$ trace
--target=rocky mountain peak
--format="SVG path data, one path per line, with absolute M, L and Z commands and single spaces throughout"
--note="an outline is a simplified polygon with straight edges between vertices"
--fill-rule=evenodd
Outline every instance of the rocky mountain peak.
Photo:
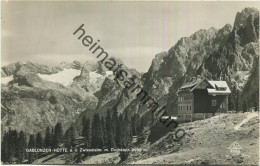
M 72 68 L 73 69 L 81 70 L 82 66 L 83 68 L 83 63 L 79 62 L 81 61 L 75 60 L 72 62 L 68 62 L 64 61 L 60 63 L 59 67 L 63 69 L 66 69 L 64 68 L 68 69 Z
M 243 26 L 245 26 L 246 22 L 247 24 L 247 19 L 251 14 L 253 18 L 256 18 L 259 14 L 259 12 L 257 8 L 252 8 L 246 7 L 248 8 L 245 8 L 241 11 L 243 12 L 237 12 L 234 24 L 234 29 L 238 29 Z
M 150 70 L 153 71 L 157 71 L 159 69 L 160 65 L 163 61 L 163 59 L 167 54 L 167 52 L 162 52 L 158 54 L 156 54 L 156 55 L 152 62 L 151 66 L 149 70 L 150 72 Z
M 232 25 L 228 24 L 227 24 L 222 28 L 220 29 L 223 31 L 227 31 L 231 32 L 232 30 Z

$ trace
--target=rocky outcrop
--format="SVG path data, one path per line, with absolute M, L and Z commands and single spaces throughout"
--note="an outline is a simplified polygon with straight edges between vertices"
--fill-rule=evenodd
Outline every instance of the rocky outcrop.
M 38 131 L 43 131 L 46 127 L 55 125 L 58 121 L 62 123 L 66 129 L 76 119 L 77 119 L 81 112 L 87 109 L 92 111 L 95 110 L 97 103 L 97 98 L 92 94 L 88 94 L 83 96 L 72 86 L 65 86 L 55 82 L 43 80 L 38 74 L 45 74 L 49 75 L 57 73 L 63 70 L 72 68 L 80 70 L 82 66 L 80 62 L 75 61 L 72 63 L 62 63 L 57 67 L 50 67 L 29 62 L 24 63 L 20 62 L 2 67 L 2 77 L 13 75 L 13 79 L 7 84 L 2 84 L 1 104 L 2 104 L 1 114 L 2 120 L 2 131 L 6 131 L 10 128 L 24 131 L 28 133 L 34 133 Z
M 242 27 L 246 26 L 248 22 L 247 21 L 247 20 L 249 17 L 251 15 L 256 18 L 257 15 L 258 17 L 259 13 L 258 9 L 254 8 L 252 8 L 246 7 L 248 8 L 244 8 L 241 12 L 237 12 L 234 23 L 234 30 L 240 29 Z
M 257 57 L 254 62 L 253 68 L 252 69 L 250 73 L 251 73 L 243 89 L 241 97 L 242 97 L 242 102 L 247 103 L 245 104 L 250 105 L 259 108 L 259 57 Z
M 76 93 L 67 91 L 62 92 L 57 90 L 45 89 L 35 87 L 21 86 L 6 86 L 2 85 L 2 97 L 1 101 L 2 105 L 1 113 L 2 123 L 2 131 L 6 131 L 10 128 L 24 131 L 28 133 L 34 133 L 38 131 L 43 131 L 48 126 L 54 126 L 57 122 L 61 122 L 65 128 L 69 126 L 86 107 L 93 110 L 95 107 L 95 98 L 88 98 L 88 100 L 84 100 Z
M 116 112 L 123 113 L 125 109 L 129 104 L 130 102 L 136 98 L 136 93 L 132 93 L 128 91 L 125 87 L 123 83 L 126 79 L 131 77 L 134 78 L 136 85 L 138 84 L 142 85 L 141 76 L 139 72 L 134 69 L 130 69 L 122 63 L 122 61 L 116 58 L 113 59 L 115 59 L 117 63 L 115 64 L 122 64 L 121 70 L 122 69 L 128 72 L 128 76 L 123 82 L 115 78 L 116 73 L 113 74 L 113 76 L 106 78 L 101 87 L 99 91 L 98 91 L 94 94 L 99 100 L 97 108 L 97 111 L 103 114 L 106 114 L 107 110 L 118 111 Z

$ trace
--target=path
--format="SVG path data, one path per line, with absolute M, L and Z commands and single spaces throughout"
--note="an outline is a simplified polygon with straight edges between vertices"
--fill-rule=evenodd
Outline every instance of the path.
M 246 123 L 251 119 L 258 116 L 258 112 L 256 112 L 248 114 L 246 119 L 245 119 L 240 123 L 234 127 L 235 130 L 239 130 L 242 125 Z

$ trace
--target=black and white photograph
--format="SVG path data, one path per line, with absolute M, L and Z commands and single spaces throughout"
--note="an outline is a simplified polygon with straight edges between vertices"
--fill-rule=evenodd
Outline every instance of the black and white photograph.
M 107 1 L 98 1 L 4 0 L 1 3 L 1 165 L 115 165 L 209 165 L 246 166 L 259 165 L 259 13 L 260 7 L 258 1 Z

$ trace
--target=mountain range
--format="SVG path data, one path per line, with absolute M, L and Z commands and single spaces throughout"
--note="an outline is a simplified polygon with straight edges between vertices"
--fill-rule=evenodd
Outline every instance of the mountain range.
M 114 77 L 113 73 L 105 68 L 102 63 L 89 61 L 85 62 L 74 61 L 72 62 L 62 62 L 59 66 L 51 67 L 30 62 L 19 62 L 10 64 L 1 68 L 1 86 L 2 90 L 1 101 L 2 132 L 6 131 L 10 128 L 24 131 L 31 134 L 40 131 L 44 131 L 47 126 L 54 126 L 57 122 L 61 122 L 66 129 L 72 123 L 76 124 L 81 123 L 80 118 L 84 115 L 91 118 L 96 112 L 104 116 L 108 110 L 115 110 L 121 113 L 127 112 L 134 113 L 139 113 L 148 126 L 152 120 L 149 111 L 146 106 L 141 104 L 140 100 L 136 98 L 136 94 L 128 93 L 122 84 Z M 176 93 L 179 87 L 187 81 L 198 75 L 202 76 L 210 80 L 225 80 L 230 87 L 234 87 L 242 92 L 241 101 L 249 101 L 250 108 L 255 105 L 254 101 L 258 101 L 259 83 L 259 11 L 254 8 L 246 8 L 236 14 L 233 27 L 229 23 L 220 29 L 212 28 L 199 30 L 190 36 L 181 38 L 167 51 L 159 53 L 154 58 L 148 71 L 144 73 L 142 73 L 123 65 L 130 75 L 134 75 L 137 82 L 142 85 L 144 90 L 146 91 L 158 101 L 159 105 L 166 105 L 166 111 L 172 115 L 177 115 L 177 97 Z M 121 59 L 115 59 L 122 64 Z

